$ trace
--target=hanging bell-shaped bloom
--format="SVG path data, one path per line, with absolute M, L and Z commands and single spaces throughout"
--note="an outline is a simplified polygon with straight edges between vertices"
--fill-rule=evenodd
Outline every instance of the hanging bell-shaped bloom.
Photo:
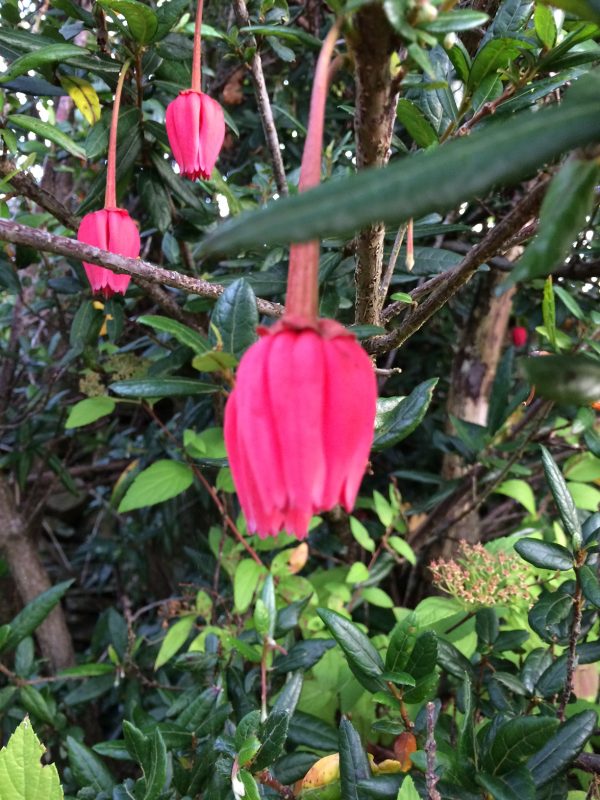
M 137 226 L 126 210 L 118 208 L 104 208 L 104 209 L 86 214 L 82 220 L 79 227 L 77 237 L 79 241 L 111 252 L 126 257 L 135 258 L 139 256 L 140 248 L 140 238 Z M 128 274 L 118 274 L 109 269 L 89 263 L 82 262 L 93 292 L 103 294 L 106 299 L 116 293 L 125 294 L 131 279 Z
M 224 112 L 219 103 L 204 93 L 190 89 L 181 92 L 176 99 L 169 104 L 166 111 L 166 127 L 169 141 L 173 154 L 182 175 L 192 180 L 199 178 L 209 179 L 216 162 L 223 143 L 225 132 Z
M 264 537 L 284 530 L 300 539 L 306 537 L 312 516 L 340 504 L 350 511 L 354 504 L 367 463 L 373 436 L 377 389 L 373 366 L 368 356 L 352 335 L 336 321 L 321 319 L 312 327 L 295 326 L 291 320 L 283 320 L 270 329 L 260 331 L 262 338 L 243 355 L 237 374 L 236 385 L 228 400 L 225 412 L 225 441 L 232 473 L 249 531 Z

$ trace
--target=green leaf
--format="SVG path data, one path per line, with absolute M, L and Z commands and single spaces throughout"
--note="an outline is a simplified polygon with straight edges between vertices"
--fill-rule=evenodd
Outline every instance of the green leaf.
M 543 592 L 529 612 L 528 617 L 530 625 L 541 638 L 550 643 L 558 641 L 564 645 L 568 637 L 568 623 L 573 607 L 573 598 L 560 587 L 556 592 Z
M 549 341 L 553 349 L 557 349 L 557 337 L 555 311 L 555 304 L 552 280 L 552 276 L 549 275 L 544 285 L 542 308 L 543 322 Z
M 86 49 L 65 43 L 63 44 L 53 44 L 37 49 L 34 51 L 21 56 L 11 63 L 7 71 L 0 75 L 0 83 L 10 81 L 19 76 L 25 74 L 31 70 L 36 70 L 43 65 L 66 61 L 76 56 L 89 55 Z
M 567 162 L 553 178 L 542 203 L 538 233 L 510 274 L 507 285 L 547 275 L 562 264 L 572 249 L 574 241 L 585 224 L 586 218 L 591 211 L 593 203 L 595 187 L 600 178 L 600 166 L 593 161 L 574 159 Z
M 547 449 L 541 446 L 542 459 L 545 476 L 557 507 L 565 532 L 572 538 L 574 547 L 578 549 L 581 543 L 582 532 L 576 508 L 565 481 L 556 463 Z
M 179 378 L 142 378 L 113 382 L 109 387 L 114 393 L 123 397 L 134 398 L 153 398 L 190 396 L 209 393 L 218 391 L 218 386 L 211 384 L 191 379 Z
M 79 742 L 71 736 L 68 736 L 66 741 L 69 764 L 75 780 L 81 787 L 89 787 L 98 793 L 106 791 L 110 797 L 116 782 L 108 769 L 97 755 L 85 745 Z
M 375 552 L 375 543 L 369 534 L 365 526 L 355 517 L 351 516 L 349 519 L 351 532 L 354 538 L 358 543 L 362 547 L 369 552 Z
M 125 494 L 118 507 L 119 513 L 123 513 L 136 509 L 158 504 L 174 497 L 187 490 L 193 484 L 193 472 L 190 467 L 180 462 L 168 459 L 162 459 L 157 461 L 137 475 Z
M 417 619 L 415 613 L 411 611 L 403 620 L 396 624 L 391 633 L 385 663 L 385 670 L 388 672 L 403 672 L 407 671 L 405 668 L 416 641 L 418 632 Z
M 291 26 L 269 25 L 252 25 L 240 28 L 240 33 L 247 33 L 255 35 L 273 36 L 291 41 L 302 43 L 317 49 L 321 47 L 321 41 L 316 37 L 308 33 L 301 28 Z
M 362 599 L 374 606 L 384 608 L 394 608 L 394 603 L 390 596 L 384 591 L 378 587 L 365 587 L 361 592 Z
M 523 361 L 524 370 L 528 379 L 536 388 L 536 392 L 543 397 L 561 404 L 589 405 L 600 397 L 600 361 L 583 354 L 573 354 L 561 356 L 539 356 L 529 358 Z
M 189 327 L 182 323 L 164 316 L 154 315 L 145 315 L 138 317 L 137 322 L 151 327 L 155 330 L 168 333 L 181 344 L 191 349 L 196 353 L 202 355 L 210 350 L 210 344 L 206 338 Z
M 234 578 L 234 604 L 235 610 L 241 614 L 245 613 L 250 606 L 261 576 L 265 574 L 265 568 L 251 558 L 240 561 L 236 568 Z
M 431 33 L 443 34 L 473 29 L 482 26 L 489 20 L 489 16 L 483 12 L 465 9 L 466 10 L 454 10 L 450 12 L 439 12 L 435 20 L 428 22 L 419 26 Z
M 29 116 L 24 114 L 12 114 L 7 117 L 7 121 L 20 128 L 35 133 L 40 139 L 48 139 L 76 157 L 82 159 L 86 158 L 85 150 L 82 146 L 76 143 L 66 134 L 61 131 L 57 126 Z
M 393 535 L 388 538 L 388 545 L 399 555 L 407 560 L 412 566 L 416 565 L 417 559 L 416 555 L 414 551 L 407 541 L 398 536 Z
M 103 417 L 111 414 L 114 410 L 116 404 L 113 398 L 105 396 L 98 396 L 84 399 L 78 402 L 70 408 L 69 414 L 65 426 L 67 430 L 87 425 Z
M 527 761 L 527 766 L 531 773 L 536 786 L 540 787 L 546 784 L 562 772 L 579 754 L 593 733 L 597 722 L 596 711 L 586 710 L 575 715 L 562 725 L 550 740 L 534 755 Z
M 382 659 L 378 652 L 371 643 L 368 637 L 359 630 L 354 623 L 334 611 L 318 607 L 317 612 L 340 646 L 345 655 L 351 670 L 359 682 L 370 692 L 375 692 L 385 689 L 385 682 L 381 678 L 384 668 Z
M 40 760 L 46 751 L 36 735 L 27 716 L 19 725 L 11 736 L 7 745 L 0 750 L 0 797 L 4 800 L 51 800 L 61 800 L 64 796 L 56 766 L 52 764 L 41 765 Z
M 508 38 L 492 38 L 487 41 L 477 53 L 473 61 L 468 80 L 468 86 L 471 91 L 482 83 L 487 76 L 507 68 L 509 64 L 517 58 L 523 49 L 532 46 L 520 39 Z
M 164 740 L 158 727 L 155 727 L 152 734 L 149 738 L 148 756 L 143 764 L 145 787 L 145 791 L 140 795 L 142 800 L 157 800 L 162 794 L 167 778 L 167 752 Z
M 369 572 L 365 564 L 361 562 L 355 562 L 350 568 L 345 580 L 348 583 L 354 585 L 365 582 L 369 577 Z
M 203 256 L 228 250 L 240 251 L 253 246 L 300 241 L 353 232 L 375 221 L 397 224 L 412 217 L 418 219 L 432 212 L 444 212 L 475 196 L 485 196 L 491 187 L 510 185 L 567 150 L 598 140 L 600 136 L 600 76 L 591 73 L 579 79 L 559 106 L 516 115 L 501 125 L 495 125 L 419 154 L 408 156 L 383 169 L 362 171 L 358 174 L 327 183 L 291 198 L 282 198 L 255 212 L 242 214 L 224 224 L 203 240 L 200 250 Z M 461 166 L 458 180 L 457 165 Z
M 535 497 L 530 485 L 525 481 L 521 479 L 511 479 L 504 482 L 494 490 L 495 492 L 512 498 L 520 503 L 534 517 L 536 513 L 536 508 Z
M 573 555 L 567 548 L 557 544 L 544 542 L 533 538 L 524 537 L 520 539 L 515 543 L 514 548 L 522 558 L 535 566 L 546 569 L 553 570 L 569 570 L 574 568 Z
M 359 792 L 358 783 L 371 777 L 371 771 L 367 757 L 359 736 L 349 720 L 343 717 L 340 723 L 339 734 L 340 777 L 343 800 L 362 800 L 362 796 Z
M 174 624 L 170 626 L 165 637 L 162 642 L 154 664 L 154 669 L 157 670 L 174 656 L 181 648 L 187 639 L 194 626 L 196 615 L 192 614 L 178 619 Z
M 373 450 L 378 451 L 393 446 L 408 436 L 416 429 L 423 419 L 431 401 L 434 389 L 438 382 L 438 378 L 433 378 L 420 383 L 407 397 L 395 398 L 380 398 L 377 403 L 377 412 L 375 422 L 375 435 L 373 445 Z
M 584 20 L 593 21 L 600 25 L 600 9 L 596 0 L 553 0 L 548 4 L 562 9 L 579 17 Z M 541 0 L 541 2 L 547 2 L 547 0 Z
M 279 709 L 273 709 L 258 731 L 258 737 L 261 742 L 261 747 L 253 761 L 253 770 L 259 771 L 268 767 L 283 753 L 284 748 L 287 737 L 288 729 L 291 715 L 285 710 Z
M 245 800 L 261 800 L 261 795 L 256 781 L 252 774 L 246 770 L 242 769 L 238 772 L 238 776 L 244 788 L 244 795 Z
M 116 12 L 124 17 L 127 23 L 128 29 L 133 39 L 142 44 L 146 44 L 150 42 L 157 32 L 158 26 L 158 17 L 150 7 L 136 0 L 98 0 L 99 5 L 106 9 Z
M 555 43 L 557 35 L 557 29 L 552 12 L 547 6 L 536 3 L 534 15 L 534 24 L 536 35 L 547 50 L 551 49 Z
M 578 571 L 581 587 L 586 600 L 597 608 L 600 608 L 600 583 L 595 572 L 591 567 L 584 565 Z
M 477 780 L 495 800 L 535 800 L 536 796 L 536 788 L 530 773 L 526 768 L 520 767 L 512 772 L 494 776 L 480 773 L 476 776 Z
M 216 344 L 216 337 L 213 331 L 212 326 L 216 327 L 222 340 L 224 350 L 229 353 L 233 353 L 238 359 L 244 353 L 247 348 L 257 340 L 256 327 L 258 323 L 258 314 L 255 295 L 249 283 L 241 277 L 228 286 L 215 305 L 211 316 L 211 341 Z
M 35 598 L 20 612 L 10 621 L 10 633 L 0 646 L 0 651 L 12 650 L 25 638 L 31 635 L 46 618 L 62 598 L 73 583 L 73 579 L 60 583 L 41 593 Z
M 418 106 L 406 99 L 399 99 L 397 109 L 397 117 L 413 139 L 420 147 L 427 147 L 438 142 L 438 137 L 434 128 Z M 409 296 L 408 302 L 412 302 Z
M 509 772 L 519 766 L 542 747 L 556 731 L 559 722 L 554 718 L 538 716 L 524 716 L 508 720 L 497 727 L 495 735 L 483 756 L 481 762 L 483 770 L 495 775 Z
M 411 775 L 406 775 L 396 797 L 396 800 L 420 800 L 420 796 L 415 787 Z

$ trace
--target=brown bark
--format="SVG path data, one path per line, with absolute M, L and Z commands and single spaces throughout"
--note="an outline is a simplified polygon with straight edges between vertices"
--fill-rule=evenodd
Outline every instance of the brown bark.
M 460 344 L 453 361 L 447 407 L 448 415 L 467 422 L 485 426 L 487 422 L 491 391 L 506 334 L 512 303 L 514 288 L 498 296 L 495 291 L 505 279 L 502 273 L 488 272 L 481 277 L 473 302 L 472 310 L 466 325 L 463 330 Z M 453 551 L 457 541 L 464 539 L 473 543 L 479 540 L 480 520 L 477 510 L 464 515 L 450 530 L 439 554 L 446 557 Z M 442 475 L 447 481 L 463 477 L 467 468 L 462 457 L 452 452 L 444 457 Z M 448 431 L 453 433 L 453 426 L 449 420 Z
M 52 586 L 41 560 L 33 537 L 17 508 L 12 490 L 5 477 L 0 474 L 0 549 L 6 559 L 23 605 L 26 605 Z M 36 631 L 36 636 L 43 657 L 47 660 L 54 671 L 70 666 L 74 664 L 74 650 L 62 608 L 58 604 Z
M 390 69 L 390 58 L 397 46 L 397 37 L 380 5 L 366 5 L 355 15 L 355 34 L 351 40 L 356 64 L 356 99 L 355 126 L 357 167 L 360 169 L 385 166 L 389 160 L 398 94 L 398 90 Z M 385 226 L 381 223 L 374 223 L 358 234 L 356 241 L 356 323 L 378 325 L 381 305 L 380 288 L 384 249 Z

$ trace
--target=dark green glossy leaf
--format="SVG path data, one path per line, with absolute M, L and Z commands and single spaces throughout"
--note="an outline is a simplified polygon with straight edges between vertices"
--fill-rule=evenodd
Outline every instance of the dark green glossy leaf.
M 525 537 L 517 541 L 514 546 L 515 550 L 523 559 L 537 567 L 553 570 L 568 570 L 573 568 L 573 554 L 566 548 L 557 544 L 544 542 L 536 539 Z
M 482 758 L 481 764 L 484 771 L 495 775 L 507 773 L 519 766 L 542 747 L 555 732 L 559 722 L 555 718 L 538 716 L 525 716 L 512 719 L 500 725 L 490 745 Z
M 157 16 L 149 6 L 136 0 L 98 0 L 99 5 L 106 9 L 116 12 L 125 18 L 129 32 L 133 39 L 142 44 L 146 44 L 150 42 L 157 32 L 158 26 L 158 20 Z
M 358 783 L 371 777 L 371 771 L 367 757 L 359 736 L 349 720 L 343 717 L 340 724 L 339 733 L 340 776 L 342 791 L 342 797 L 346 800 L 362 800 L 358 787 Z
M 243 279 L 238 279 L 227 287 L 217 302 L 211 316 L 211 326 L 210 339 L 213 344 L 221 344 L 212 327 L 215 326 L 222 341 L 223 349 L 239 358 L 257 339 L 256 328 L 258 324 L 258 314 L 255 294 L 248 282 Z
M 296 711 L 293 716 L 290 723 L 288 734 L 289 740 L 298 745 L 303 745 L 318 750 L 329 752 L 337 751 L 338 741 L 338 733 L 333 727 L 317 717 L 303 712 Z
M 588 405 L 600 398 L 600 364 L 598 360 L 584 354 L 575 354 L 562 356 L 539 356 L 527 358 L 522 363 L 529 382 L 534 385 L 538 394 L 545 398 L 562 404 Z
M 505 38 L 495 38 L 488 40 L 478 52 L 474 59 L 469 76 L 468 85 L 471 91 L 482 83 L 487 76 L 507 68 L 510 63 L 517 58 L 521 51 L 529 45 L 521 39 Z
M 110 797 L 116 782 L 108 769 L 101 760 L 94 752 L 71 736 L 68 736 L 66 741 L 69 764 L 76 782 L 82 787 L 90 787 L 98 793 L 106 791 Z
M 597 720 L 596 712 L 588 710 L 576 714 L 563 724 L 550 740 L 534 755 L 527 761 L 527 766 L 531 773 L 537 787 L 543 786 L 561 773 L 579 754 L 591 736 L 595 728 Z
M 483 12 L 466 9 L 462 9 L 449 12 L 441 12 L 437 15 L 436 19 L 421 26 L 430 33 L 447 33 L 468 30 L 482 26 L 489 20 L 489 16 Z
M 22 640 L 31 635 L 46 618 L 73 584 L 73 579 L 58 584 L 41 593 L 25 606 L 25 608 L 14 617 L 9 624 L 10 628 L 8 635 L 3 634 L 4 639 L 0 647 L 0 651 L 14 649 Z
M 584 565 L 578 571 L 579 579 L 583 593 L 587 601 L 597 608 L 600 608 L 600 582 L 596 573 L 591 567 Z
M 385 688 L 385 682 L 381 677 L 385 669 L 381 657 L 366 635 L 362 633 L 354 623 L 334 611 L 318 607 L 317 612 L 346 655 L 350 668 L 357 679 L 368 691 L 375 692 Z
M 213 384 L 205 383 L 196 380 L 180 378 L 141 378 L 114 382 L 108 387 L 115 393 L 122 397 L 135 398 L 151 398 L 187 396 L 210 393 L 218 391 L 219 387 Z
M 73 45 L 64 43 L 62 44 L 52 44 L 39 48 L 34 51 L 21 56 L 11 63 L 6 72 L 0 75 L 0 83 L 10 81 L 17 77 L 26 73 L 30 70 L 35 70 L 45 65 L 65 61 L 76 56 L 88 55 L 88 51 L 83 48 Z
M 556 463 L 549 452 L 545 447 L 541 447 L 544 472 L 566 533 L 573 539 L 573 547 L 577 548 L 581 545 L 582 535 L 581 526 L 573 499 L 568 489 L 565 481 Z
M 258 737 L 261 742 L 261 747 L 257 754 L 253 760 L 253 770 L 259 771 L 268 767 L 278 758 L 282 755 L 287 736 L 290 719 L 290 714 L 283 710 L 277 709 L 273 709 L 259 730 Z
M 531 773 L 523 767 L 510 773 L 501 775 L 477 774 L 477 780 L 495 800 L 535 800 L 536 796 L 535 786 Z
M 411 434 L 418 426 L 424 418 L 432 398 L 434 389 L 437 384 L 439 378 L 432 378 L 418 385 L 406 398 L 382 398 L 378 400 L 373 449 L 379 451 L 396 444 Z
M 485 195 L 494 185 L 508 185 L 565 151 L 600 139 L 600 76 L 589 74 L 581 79 L 570 89 L 560 107 L 541 109 L 535 113 L 519 115 L 500 126 L 493 126 L 426 152 L 404 158 L 385 169 L 364 171 L 360 174 L 330 182 L 292 198 L 278 200 L 260 211 L 240 215 L 204 239 L 202 250 L 204 255 L 231 250 L 238 250 L 267 243 L 284 243 L 352 232 L 374 221 L 397 223 L 412 217 L 419 218 L 434 211 L 443 212 L 477 195 Z
M 335 645 L 334 641 L 323 639 L 314 639 L 310 640 L 304 640 L 297 643 L 289 650 L 287 654 L 276 659 L 273 666 L 273 672 L 281 674 L 299 669 L 307 670 L 319 661 L 326 651 Z
M 186 325 L 170 318 L 156 315 L 145 315 L 138 317 L 137 322 L 151 327 L 155 330 L 168 333 L 176 339 L 180 343 L 190 348 L 199 354 L 203 354 L 210 350 L 210 346 L 206 338 Z

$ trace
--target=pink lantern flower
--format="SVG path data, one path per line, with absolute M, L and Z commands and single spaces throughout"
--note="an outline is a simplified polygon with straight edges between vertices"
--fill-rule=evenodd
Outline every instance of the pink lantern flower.
M 517 348 L 521 348 L 526 345 L 528 336 L 527 329 L 521 326 L 516 326 L 512 329 L 511 333 L 513 345 Z
M 352 334 L 336 321 L 318 318 L 318 285 L 319 243 L 314 241 L 291 246 L 286 309 L 283 318 L 269 329 L 259 329 L 262 338 L 248 349 L 240 361 L 236 383 L 225 408 L 224 436 L 231 470 L 249 531 L 265 537 L 285 530 L 301 539 L 307 536 L 311 516 L 341 504 L 350 512 L 354 504 L 367 463 L 373 436 L 377 389 L 373 365 Z M 321 149 L 329 62 L 338 31 L 335 25 L 325 40 L 316 68 L 307 138 L 302 161 L 300 190 L 316 185 L 320 179 Z
M 126 61 L 120 73 L 115 94 L 111 122 L 107 163 L 107 173 L 104 209 L 86 214 L 80 224 L 77 235 L 79 241 L 125 257 L 138 258 L 140 251 L 140 236 L 136 225 L 126 210 L 117 207 L 116 198 L 116 157 L 118 121 L 121 95 L 125 76 L 129 68 L 129 62 Z M 130 275 L 116 273 L 109 269 L 86 262 L 82 262 L 93 292 L 103 294 L 106 299 L 116 293 L 125 294 L 131 279 Z
M 191 89 L 182 91 L 175 100 L 168 105 L 166 112 L 166 129 L 172 152 L 182 175 L 192 180 L 210 178 L 223 143 L 225 134 L 225 123 L 223 110 L 219 103 L 201 91 L 201 37 L 203 0 L 198 0 L 195 24 Z
M 232 473 L 249 530 L 263 537 L 286 530 L 301 539 L 306 537 L 311 516 L 340 504 L 350 511 L 353 507 L 367 463 L 372 441 L 377 392 L 373 366 L 367 354 L 343 326 L 332 320 L 319 319 L 314 327 L 303 327 L 285 319 L 268 329 L 261 329 L 261 339 L 249 348 L 239 366 L 235 388 L 228 399 L 225 418 L 225 437 Z
M 80 241 L 122 256 L 134 258 L 139 257 L 140 247 L 140 238 L 137 226 L 125 209 L 115 208 L 106 208 L 85 215 L 80 224 L 77 237 Z M 106 299 L 116 293 L 125 294 L 131 279 L 131 275 L 123 274 L 118 274 L 109 269 L 86 262 L 82 262 L 93 293 L 102 293 Z
M 181 92 L 176 99 L 169 104 L 166 113 L 166 128 L 173 155 L 178 164 L 182 175 L 192 180 L 199 178 L 209 179 L 217 160 L 225 136 L 225 124 L 223 110 L 219 103 L 204 93 L 190 89 Z

